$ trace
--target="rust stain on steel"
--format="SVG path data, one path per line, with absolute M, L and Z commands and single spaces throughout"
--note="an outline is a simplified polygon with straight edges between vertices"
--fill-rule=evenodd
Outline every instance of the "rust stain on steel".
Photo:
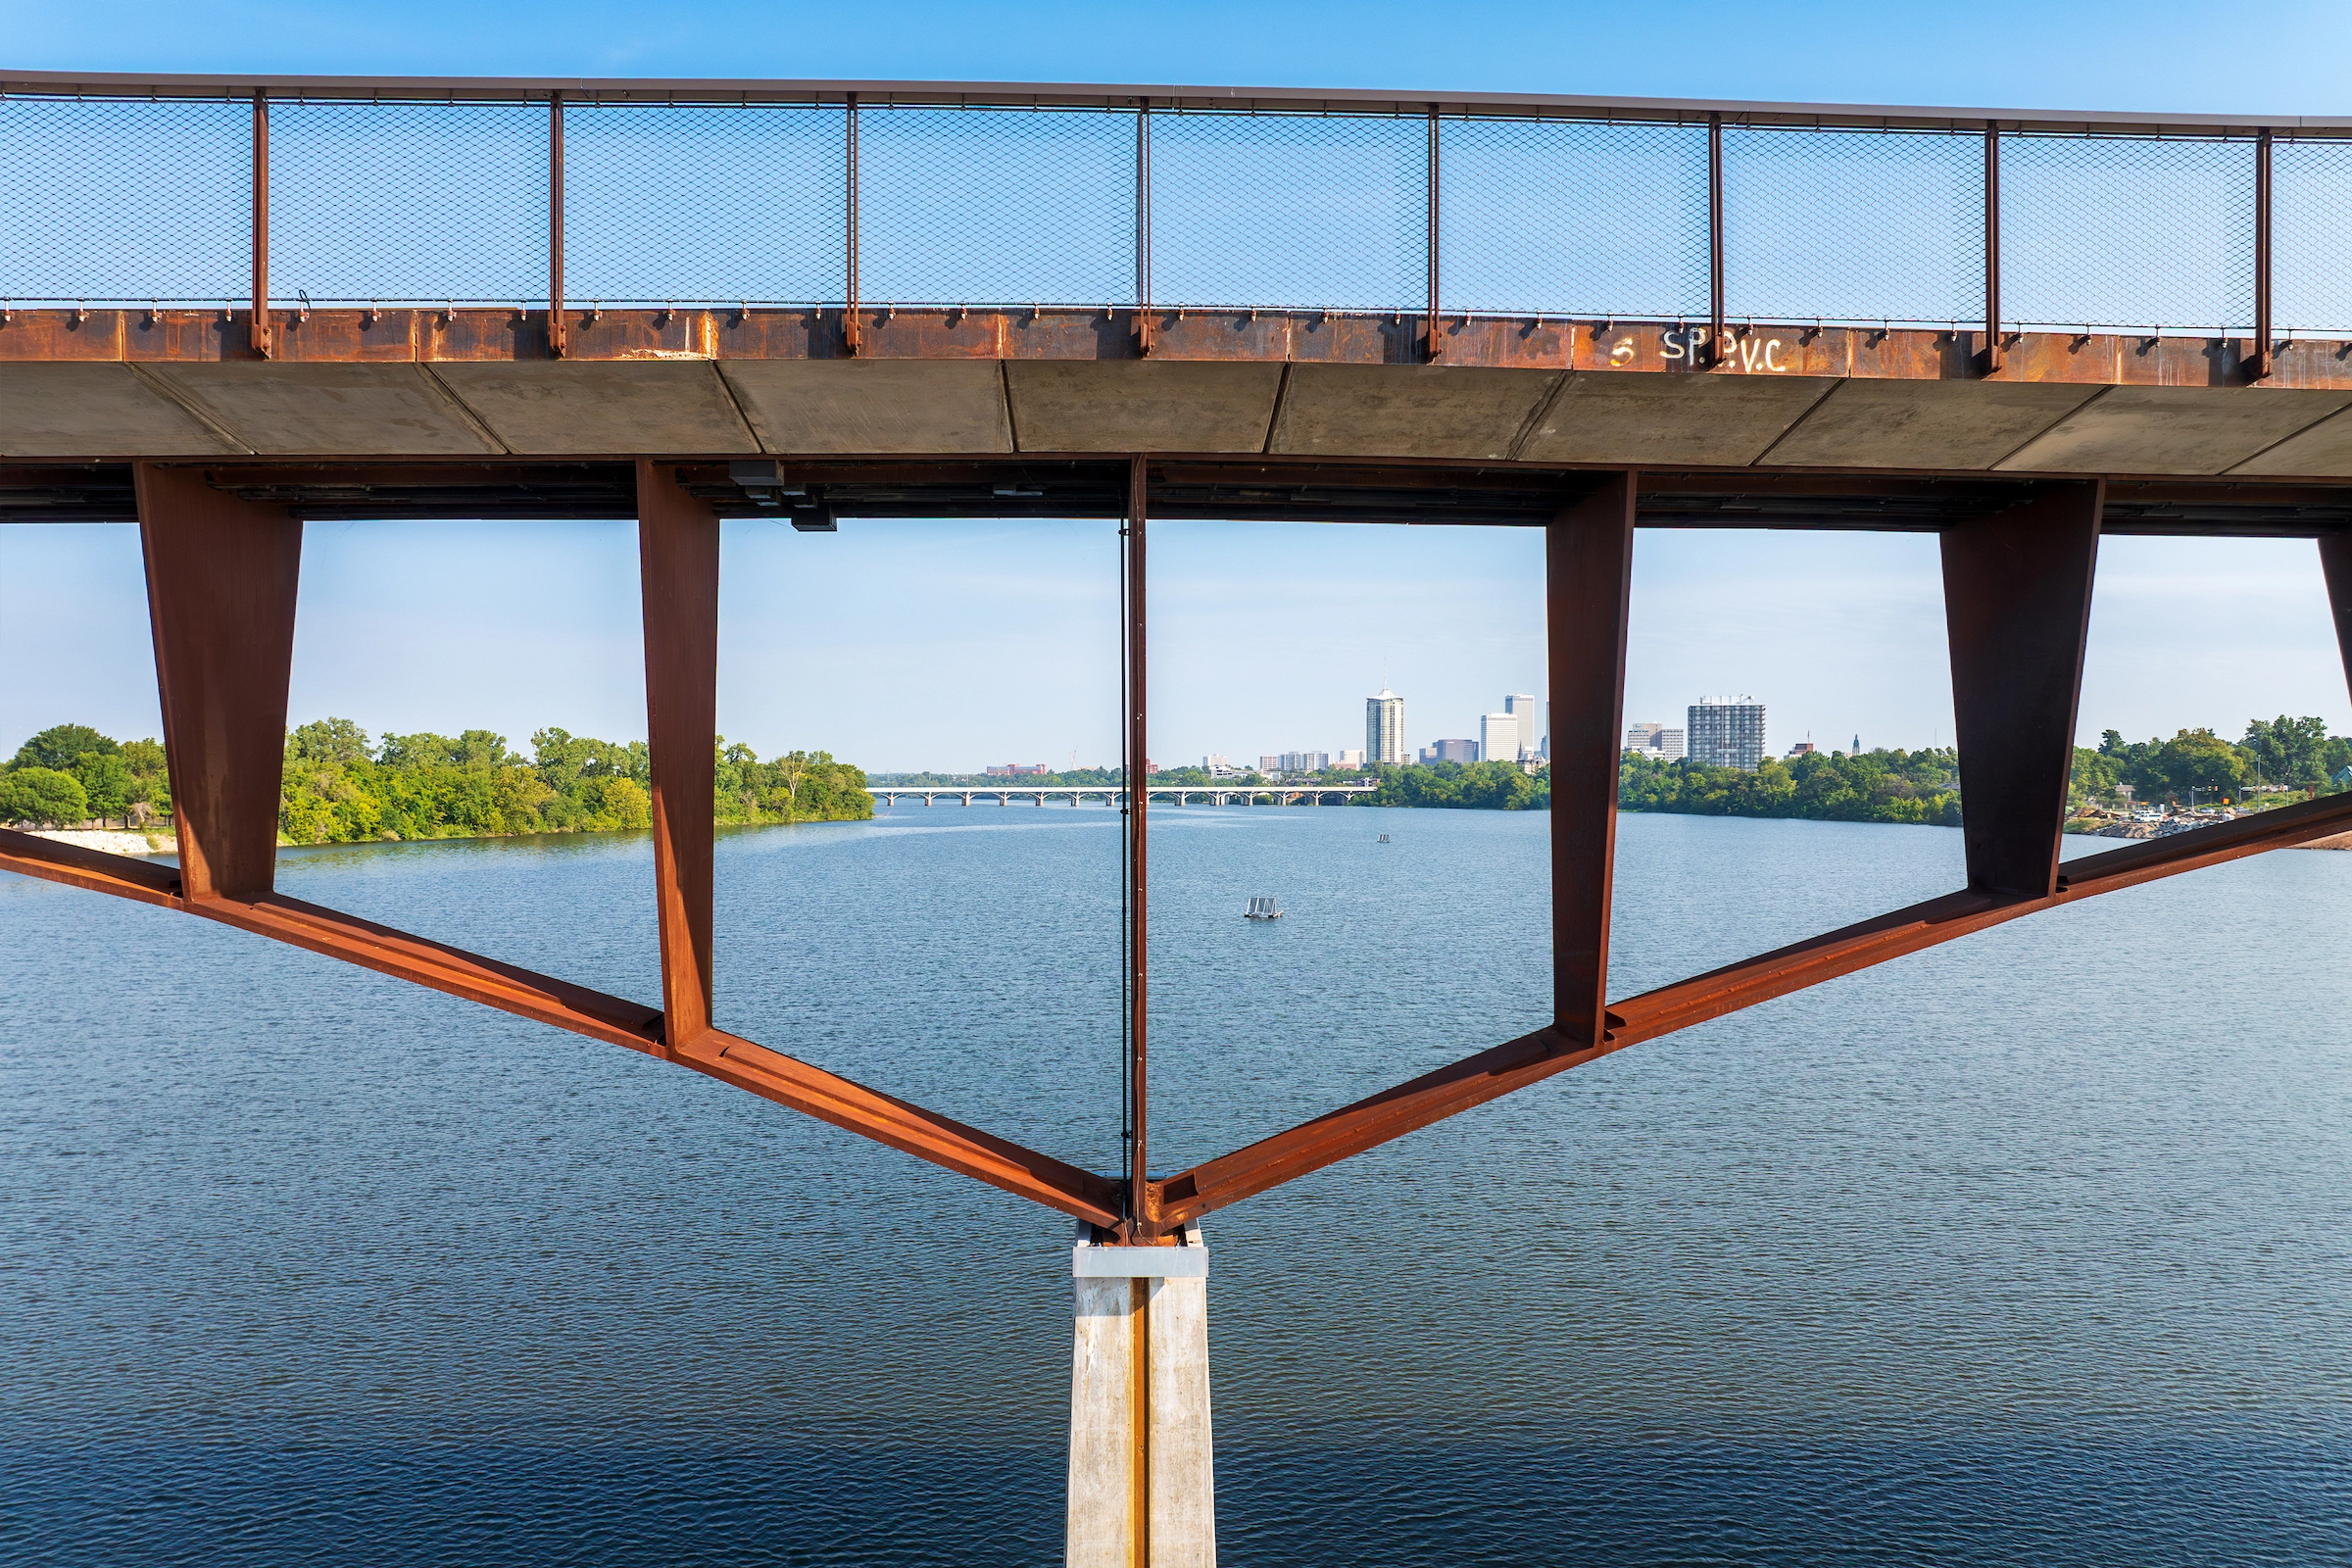
M 284 510 L 250 503 L 211 487 L 202 468 L 139 464 L 134 471 L 169 773 L 179 829 L 182 875 L 189 898 L 252 898 L 272 888 L 302 528 Z
M 653 830 L 666 1042 L 673 1053 L 712 1027 L 713 811 L 715 703 L 720 524 L 714 512 L 680 486 L 674 466 L 640 461 L 637 469 Z

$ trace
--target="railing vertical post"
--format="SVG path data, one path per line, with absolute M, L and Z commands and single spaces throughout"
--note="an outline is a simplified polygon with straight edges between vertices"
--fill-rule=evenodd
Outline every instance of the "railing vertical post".
M 1152 279 L 1151 107 L 1148 97 L 1138 101 L 1136 158 L 1136 251 L 1139 353 L 1148 358 L 1154 348 Z
M 2255 379 L 2269 378 L 2273 370 L 2273 339 L 2272 283 L 2274 257 L 2273 240 L 2273 131 L 2267 127 L 2260 129 L 2256 142 L 2255 280 L 2255 337 L 2252 372 Z
M 1146 617 L 1147 462 L 1142 456 L 1131 458 L 1123 571 L 1125 668 L 1123 699 L 1128 804 L 1126 822 L 1125 1036 L 1127 1240 L 1134 1241 L 1156 1234 L 1150 1197 L 1148 1154 L 1147 1033 L 1148 927 L 1148 789 L 1145 782 L 1149 756 Z
M 1722 364 L 1726 310 L 1724 251 L 1724 208 L 1722 118 L 1720 112 L 1710 112 L 1708 122 L 1708 197 L 1709 317 L 1708 363 Z
M 846 168 L 846 264 L 844 331 L 847 352 L 856 356 L 863 346 L 858 310 L 858 94 L 849 93 L 845 105 Z
M 1962 826 L 1970 890 L 1996 895 L 2049 898 L 2056 887 L 2104 492 L 2104 480 L 2052 484 L 2034 500 L 1942 530 L 1940 543 L 1962 795 L 1967 804 Z
M 550 355 L 562 358 L 567 348 L 564 316 L 564 122 L 562 90 L 554 90 L 550 96 L 550 253 L 549 257 L 550 298 L 548 324 Z
M 1593 493 L 1558 514 L 1546 529 L 1546 626 L 1550 700 L 1551 874 L 1555 943 L 1553 1022 L 1568 1051 L 1587 1051 L 1604 1042 L 1607 960 L 1617 798 L 1624 739 L 1622 720 L 1638 474 L 1623 471 L 1604 475 Z
M 1442 355 L 1440 317 L 1441 177 L 1440 122 L 1438 105 L 1431 104 L 1428 111 L 1427 131 L 1426 225 L 1427 292 L 1427 316 L 1426 358 L 1432 362 Z
M 1997 372 L 2003 368 L 2004 358 L 2000 334 L 2000 198 L 1999 136 L 1997 122 L 1987 122 L 1984 133 L 1984 301 L 1986 343 L 1985 368 L 1987 373 Z
M 266 90 L 254 90 L 251 144 L 251 220 L 252 252 L 251 265 L 252 308 L 250 342 L 254 353 L 267 358 L 272 351 L 269 306 L 270 201 L 269 196 L 269 122 Z

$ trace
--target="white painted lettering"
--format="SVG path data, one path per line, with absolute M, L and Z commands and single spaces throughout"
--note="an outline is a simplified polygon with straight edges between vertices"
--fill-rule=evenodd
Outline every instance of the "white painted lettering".
M 1680 329 L 1670 329 L 1661 333 L 1661 357 L 1668 361 L 1678 361 L 1686 358 L 1686 345 L 1688 334 Z
M 1619 340 L 1610 352 L 1609 359 L 1611 364 L 1622 366 L 1632 361 L 1636 352 L 1635 341 L 1629 337 Z

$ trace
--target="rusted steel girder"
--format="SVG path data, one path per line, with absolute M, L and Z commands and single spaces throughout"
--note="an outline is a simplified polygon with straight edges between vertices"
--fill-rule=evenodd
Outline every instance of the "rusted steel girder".
M 135 474 L 164 735 L 187 897 L 252 899 L 272 888 L 303 525 L 278 509 L 247 503 L 209 486 L 201 469 L 141 464 Z
M 2037 498 L 1977 522 L 1945 528 L 1940 539 L 1961 785 L 1969 888 L 1975 892 L 2046 898 L 2055 890 L 2105 487 L 2094 480 L 2058 486 Z
M 1606 982 L 1619 777 L 1625 742 L 1622 718 L 1636 507 L 1637 476 L 1630 471 L 1611 475 L 1592 494 L 1562 512 L 1546 530 L 1547 653 L 1551 703 L 1551 868 L 1554 949 L 1554 1029 L 1581 1048 L 1599 1044 L 1606 1030 Z
M 674 468 L 648 462 L 637 466 L 652 816 L 666 1044 L 675 1051 L 712 1027 L 713 811 L 716 660 L 720 523 L 714 513 L 677 484 Z

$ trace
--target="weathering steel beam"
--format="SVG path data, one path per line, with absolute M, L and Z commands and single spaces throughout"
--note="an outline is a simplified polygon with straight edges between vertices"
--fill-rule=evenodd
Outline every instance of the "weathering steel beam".
M 637 472 L 653 833 L 666 1046 L 679 1050 L 712 1027 L 712 944 L 714 882 L 713 793 L 720 523 L 714 512 L 681 488 L 673 468 L 641 461 Z
M 218 99 L 263 90 L 279 97 L 364 101 L 484 102 L 543 101 L 560 91 L 576 103 L 726 105 L 759 102 L 842 105 L 854 94 L 869 106 L 1092 108 L 1130 111 L 1147 98 L 1161 112 L 1348 114 L 1419 117 L 1435 105 L 1443 115 L 1701 123 L 1714 113 L 1730 123 L 1837 128 L 1973 131 L 1991 120 L 2010 131 L 2133 135 L 2252 136 L 2265 126 L 2302 134 L 2352 134 L 2352 117 L 2193 115 L 1734 100 L 1294 88 L 1262 86 L 850 80 L 835 78 L 665 78 L 375 76 L 17 72 L 0 76 L 0 95 L 112 98 L 188 97 Z
M 1545 531 L 1547 653 L 1551 704 L 1551 871 L 1554 963 L 1554 1030 L 1579 1048 L 1598 1045 L 1605 1032 L 1606 979 L 1619 777 L 1625 742 L 1622 717 L 1638 476 L 1629 471 L 1610 475 L 1590 495 L 1563 510 Z

